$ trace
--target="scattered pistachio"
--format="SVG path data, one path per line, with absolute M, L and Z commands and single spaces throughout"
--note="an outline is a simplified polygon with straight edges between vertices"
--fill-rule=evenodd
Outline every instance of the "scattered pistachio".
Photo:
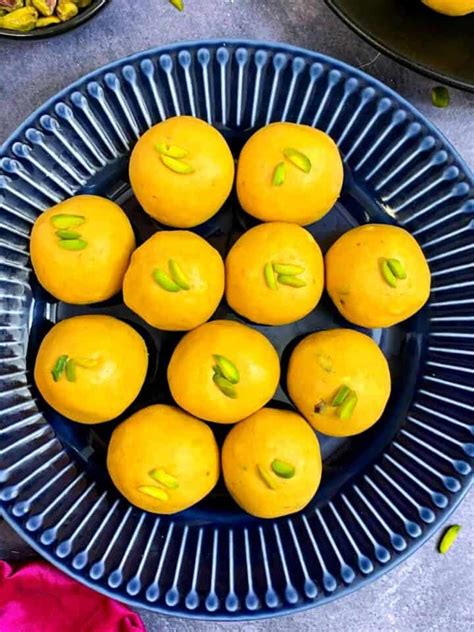
M 383 276 L 387 284 L 396 289 L 397 284 L 397 280 L 395 276 L 389 266 L 387 259 L 383 258 L 380 263 L 381 267 L 382 276 Z
M 305 271 L 305 268 L 301 266 L 293 264 L 274 263 L 273 265 L 274 271 L 278 274 L 284 275 L 293 276 L 301 274 Z
M 189 280 L 188 279 L 179 265 L 175 260 L 171 259 L 169 261 L 169 269 L 173 280 L 181 289 L 185 290 L 189 290 L 190 288 Z
M 170 3 L 176 8 L 180 11 L 183 11 L 184 9 L 184 0 L 169 0 Z
M 227 397 L 233 399 L 237 399 L 237 393 L 232 383 L 219 373 L 214 372 L 213 379 L 214 382 L 221 392 Z
M 75 231 L 67 230 L 57 230 L 56 232 L 56 236 L 61 239 L 77 239 L 81 238 L 81 234 Z
M 38 12 L 33 6 L 19 8 L 0 17 L 0 28 L 3 28 L 23 32 L 28 32 L 35 28 L 38 17 Z
M 396 278 L 402 280 L 407 278 L 407 274 L 405 269 L 402 263 L 398 259 L 390 258 L 387 261 L 388 266 Z
M 76 380 L 76 363 L 74 359 L 70 357 L 67 361 L 65 369 L 66 375 L 67 380 L 70 382 L 75 382 Z
M 7 12 L 11 12 L 20 8 L 24 6 L 24 4 L 23 0 L 0 0 L 0 7 L 6 11 Z
M 36 23 L 36 28 L 42 28 L 56 24 L 62 23 L 61 22 L 61 21 L 58 17 L 54 16 L 51 16 L 47 17 L 43 17 L 38 19 Z
M 61 248 L 72 251 L 77 251 L 82 250 L 87 247 L 87 241 L 80 239 L 60 239 L 58 243 Z
M 84 216 L 69 214 L 59 214 L 51 216 L 51 222 L 55 228 L 60 229 L 64 229 L 66 230 L 75 228 L 81 225 L 86 221 Z
M 320 400 L 314 407 L 314 413 L 319 414 L 323 413 L 326 408 L 326 403 L 324 400 Z
M 349 387 L 345 385 L 341 385 L 335 395 L 331 403 L 332 407 L 337 407 L 341 405 L 345 400 L 349 394 L 350 393 L 350 389 Z
M 266 283 L 269 288 L 273 290 L 277 290 L 278 289 L 276 277 L 275 272 L 271 263 L 267 263 L 264 267 L 264 275 Z
M 168 494 L 160 488 L 155 486 L 149 486 L 145 485 L 143 486 L 139 486 L 138 489 L 141 492 L 158 500 L 167 501 L 169 498 Z
M 275 169 L 273 174 L 272 183 L 275 186 L 280 186 L 284 183 L 285 179 L 285 164 L 283 161 L 279 163 L 278 164 Z
M 279 283 L 283 285 L 290 286 L 296 288 L 300 288 L 306 286 L 306 282 L 296 276 L 290 275 L 285 275 L 279 274 L 277 278 Z
M 287 462 L 278 459 L 276 459 L 271 462 L 271 467 L 274 473 L 278 476 L 282 478 L 288 479 L 292 478 L 295 474 L 295 467 L 291 464 Z
M 269 488 L 273 490 L 277 489 L 273 481 L 269 472 L 267 472 L 265 468 L 259 464 L 257 464 L 257 469 L 260 476 L 263 481 L 267 486 Z
M 63 373 L 67 363 L 68 357 L 67 355 L 60 355 L 57 359 L 53 368 L 51 372 L 54 382 L 58 382 L 61 377 Z
M 173 476 L 169 474 L 163 469 L 156 468 L 150 471 L 149 475 L 152 479 L 170 489 L 175 489 L 179 487 L 178 480 Z
M 187 156 L 189 152 L 185 149 L 181 147 L 174 145 L 170 145 L 166 143 L 162 142 L 163 143 L 159 143 L 155 146 L 158 152 L 163 155 L 174 158 L 179 159 L 183 158 Z
M 91 358 L 82 357 L 78 358 L 75 358 L 76 365 L 82 368 L 89 369 L 94 368 L 98 366 L 99 362 L 97 359 Z
M 178 174 L 184 175 L 193 173 L 194 169 L 192 166 L 180 159 L 174 158 L 166 155 L 160 154 L 160 158 L 162 163 L 169 169 Z
M 438 551 L 442 554 L 447 553 L 454 543 L 461 529 L 461 526 L 456 524 L 451 526 L 446 529 L 439 543 Z
M 153 271 L 153 278 L 156 283 L 164 290 L 170 292 L 179 292 L 181 288 L 178 284 L 169 277 L 167 273 L 162 270 L 158 268 Z
M 344 401 L 338 409 L 337 414 L 339 418 L 343 421 L 347 421 L 351 418 L 355 408 L 358 400 L 357 395 L 355 391 L 351 391 L 348 396 L 344 400 Z
M 41 16 L 48 17 L 52 16 L 57 4 L 57 0 L 32 0 L 31 4 L 39 13 Z
M 63 22 L 67 21 L 71 19 L 77 15 L 79 10 L 77 5 L 73 1 L 69 0 L 58 0 L 56 8 L 56 14 L 59 19 Z
M 213 356 L 217 366 L 221 375 L 232 384 L 237 384 L 240 380 L 240 375 L 238 370 L 234 363 L 222 355 L 214 354 Z
M 303 153 L 296 149 L 292 148 L 285 148 L 283 151 L 284 156 L 295 166 L 302 171 L 306 173 L 310 172 L 312 167 L 310 159 Z
M 444 86 L 437 86 L 432 89 L 432 102 L 435 107 L 443 108 L 448 106 L 450 101 L 450 97 L 448 89 Z

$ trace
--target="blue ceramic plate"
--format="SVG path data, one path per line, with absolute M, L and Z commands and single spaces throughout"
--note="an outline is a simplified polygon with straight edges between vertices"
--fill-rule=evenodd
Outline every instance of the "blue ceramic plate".
M 0 160 L 1 336 L 0 386 L 1 404 L 0 501 L 3 515 L 40 554 L 81 581 L 116 598 L 163 613 L 211 619 L 253 618 L 289 613 L 323 603 L 353 591 L 401 561 L 429 537 L 466 493 L 470 482 L 474 446 L 472 442 L 474 327 L 474 267 L 472 175 L 455 151 L 434 127 L 397 94 L 362 72 L 326 56 L 282 45 L 237 41 L 181 44 L 134 55 L 93 73 L 64 90 L 33 114 L 2 147 Z M 142 394 L 131 410 L 156 401 L 170 401 L 164 378 L 166 362 L 179 336 L 151 329 L 125 308 L 120 297 L 100 306 L 78 307 L 57 303 L 40 288 L 31 271 L 27 244 L 33 221 L 43 209 L 76 193 L 96 193 L 116 199 L 131 217 L 139 242 L 160 228 L 139 209 L 127 182 L 127 162 L 132 145 L 149 126 L 168 116 L 187 113 L 207 120 L 224 133 L 236 155 L 253 130 L 271 121 L 296 121 L 319 127 L 335 138 L 344 158 L 346 172 L 343 194 L 333 210 L 310 229 L 324 249 L 351 226 L 371 221 L 401 224 L 416 237 L 426 253 L 434 277 L 430 303 L 414 318 L 394 328 L 369 332 L 389 357 L 394 391 L 382 420 L 362 436 L 346 439 L 321 438 L 324 457 L 324 481 L 313 502 L 302 512 L 282 519 L 263 521 L 242 513 L 220 485 L 198 506 L 172 517 L 154 516 L 131 507 L 112 487 L 104 466 L 107 440 L 116 422 L 93 427 L 71 423 L 49 409 L 34 390 L 32 367 L 39 341 L 53 322 L 78 313 L 107 313 L 120 316 L 138 328 L 148 342 L 152 367 Z M 346 325 L 326 297 L 312 314 L 290 327 L 258 327 L 275 343 L 285 364 L 293 339 L 316 329 Z M 230 242 L 251 223 L 233 195 L 219 214 L 197 230 L 225 253 Z M 283 382 L 272 405 L 290 407 Z M 223 303 L 216 315 L 236 318 Z

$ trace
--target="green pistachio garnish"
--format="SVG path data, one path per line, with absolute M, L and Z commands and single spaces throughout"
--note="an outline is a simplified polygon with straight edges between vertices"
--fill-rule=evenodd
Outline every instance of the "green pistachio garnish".
M 145 485 L 143 486 L 139 486 L 138 489 L 141 492 L 158 500 L 167 501 L 169 498 L 168 494 L 160 488 L 155 486 L 149 486 Z
M 337 413 L 338 417 L 343 421 L 347 421 L 351 418 L 355 408 L 358 400 L 357 395 L 354 390 L 350 392 L 339 407 Z
M 291 464 L 287 462 L 278 459 L 276 459 L 271 462 L 271 467 L 274 473 L 278 476 L 282 478 L 288 479 L 292 478 L 295 474 L 295 467 Z
M 398 259 L 390 258 L 387 261 L 388 266 L 393 274 L 396 278 L 402 280 L 407 278 L 407 274 L 403 265 Z
M 167 273 L 157 267 L 152 274 L 154 281 L 164 290 L 170 292 L 179 292 L 181 289 L 179 285 L 169 277 Z
M 160 158 L 162 163 L 169 169 L 174 172 L 181 175 L 185 175 L 190 174 L 194 172 L 194 168 L 183 160 L 160 154 Z
M 214 371 L 213 380 L 216 385 L 223 394 L 227 397 L 233 399 L 237 399 L 237 393 L 235 388 L 233 384 L 222 375 L 219 369 L 219 373 Z
M 81 237 L 81 233 L 75 231 L 62 229 L 55 232 L 56 236 L 61 239 L 71 240 L 74 239 L 80 239 Z
M 257 464 L 257 470 L 262 480 L 266 485 L 269 489 L 274 490 L 276 489 L 276 486 L 273 481 L 270 474 L 264 467 L 259 464 Z
M 188 279 L 179 265 L 174 259 L 170 259 L 168 264 L 172 279 L 181 289 L 185 290 L 189 290 L 190 288 L 189 280 Z
M 53 368 L 51 372 L 54 381 L 57 382 L 59 381 L 65 369 L 67 363 L 68 357 L 67 355 L 60 355 L 57 359 Z
M 183 158 L 187 156 L 189 152 L 185 149 L 176 145 L 172 145 L 162 142 L 155 145 L 158 152 L 163 155 L 173 158 L 179 159 Z
M 264 267 L 264 276 L 266 283 L 269 288 L 273 290 L 277 290 L 278 288 L 275 272 L 271 263 L 267 263 Z
M 176 8 L 180 11 L 183 11 L 184 9 L 184 0 L 169 0 L 170 3 Z
M 214 353 L 213 357 L 216 362 L 216 365 L 221 375 L 226 379 L 233 384 L 237 384 L 240 380 L 240 375 L 238 370 L 234 363 L 227 358 L 221 355 L 215 354 Z
M 306 286 L 306 282 L 296 276 L 290 275 L 283 275 L 281 274 L 277 276 L 278 283 L 295 288 L 300 288 Z
M 79 358 L 75 358 L 76 365 L 82 368 L 89 369 L 94 368 L 99 365 L 99 360 L 91 358 L 81 357 Z
M 58 229 L 62 229 L 66 230 L 75 228 L 81 225 L 86 221 L 84 216 L 69 214 L 59 214 L 57 215 L 53 215 L 50 220 L 54 227 Z
M 73 251 L 77 251 L 82 250 L 87 247 L 87 241 L 80 239 L 60 239 L 58 243 L 60 247 L 66 250 Z
M 397 283 L 397 279 L 390 267 L 388 263 L 388 260 L 383 258 L 380 262 L 381 270 L 383 276 L 387 284 L 396 289 Z
M 293 276 L 301 274 L 305 271 L 305 268 L 301 266 L 293 264 L 275 263 L 273 265 L 274 271 L 278 274 L 284 275 Z
M 461 526 L 456 524 L 449 527 L 444 533 L 439 543 L 438 549 L 441 554 L 447 553 L 454 543 L 461 529 Z
M 70 382 L 75 382 L 76 380 L 76 363 L 74 359 L 70 357 L 67 361 L 65 369 L 66 375 L 67 380 Z
M 149 472 L 149 475 L 152 479 L 170 489 L 175 489 L 179 487 L 178 480 L 173 476 L 169 474 L 164 470 L 159 468 L 155 468 Z
M 305 154 L 294 148 L 285 148 L 283 151 L 284 157 L 292 163 L 292 164 L 305 173 L 309 173 L 312 167 L 310 159 Z
M 331 403 L 332 407 L 337 407 L 341 405 L 345 400 L 349 394 L 351 389 L 347 386 L 345 385 L 341 385 L 343 386 L 340 386 L 333 399 Z
M 448 106 L 450 101 L 449 90 L 444 86 L 437 86 L 432 89 L 432 102 L 435 107 L 443 108 Z
M 275 186 L 280 186 L 284 183 L 285 179 L 285 164 L 284 162 L 280 162 L 276 167 L 273 174 L 272 183 Z

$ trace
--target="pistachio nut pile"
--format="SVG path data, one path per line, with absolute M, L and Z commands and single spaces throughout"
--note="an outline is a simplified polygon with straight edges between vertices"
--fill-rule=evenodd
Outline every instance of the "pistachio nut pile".
M 93 0 L 0 0 L 0 28 L 23 32 L 28 32 L 34 29 L 57 24 L 67 21 L 74 17 L 82 10 L 89 6 Z

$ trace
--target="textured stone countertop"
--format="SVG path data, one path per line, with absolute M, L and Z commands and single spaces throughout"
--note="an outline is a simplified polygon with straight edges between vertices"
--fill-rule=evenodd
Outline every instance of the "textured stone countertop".
M 3 106 L 0 121 L 0 144 L 37 107 L 63 87 L 95 68 L 133 52 L 173 41 L 206 38 L 253 38 L 286 42 L 326 53 L 360 67 L 398 91 L 436 124 L 465 158 L 470 167 L 474 168 L 474 95 L 450 89 L 451 107 L 438 110 L 431 105 L 431 89 L 435 82 L 420 76 L 378 53 L 362 41 L 335 17 L 321 0 L 186 0 L 186 11 L 181 15 L 163 0 L 138 0 L 132 13 L 128 0 L 111 0 L 108 7 L 98 16 L 79 29 L 50 40 L 26 42 L 0 41 L 0 102 Z M 473 548 L 474 498 L 472 492 L 449 520 L 464 525 L 459 540 L 446 557 L 436 554 L 434 538 L 401 565 L 375 582 L 346 598 L 296 616 L 251 623 L 231 624 L 211 624 L 164 617 L 145 611 L 140 611 L 149 632 L 172 630 L 207 632 L 220 630 L 271 631 L 280 632 L 306 630 L 345 632 L 397 631 L 402 632 L 461 632 L 474 627 Z M 22 558 L 33 553 L 7 526 L 0 524 L 0 558 Z

